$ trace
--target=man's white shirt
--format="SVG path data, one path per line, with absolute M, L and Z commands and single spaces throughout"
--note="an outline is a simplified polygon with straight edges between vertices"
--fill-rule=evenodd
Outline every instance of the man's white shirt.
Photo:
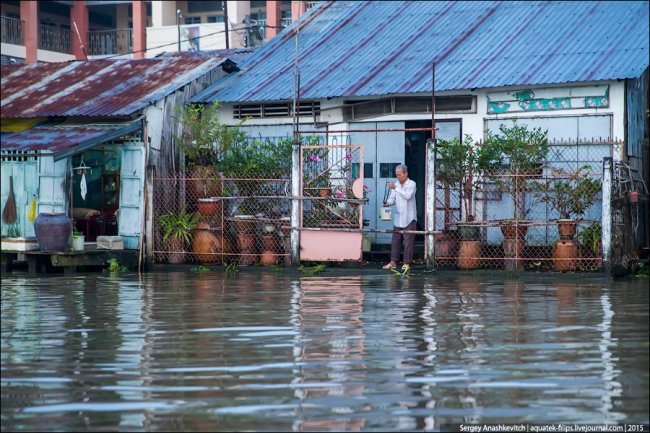
M 407 227 L 410 222 L 417 219 L 416 198 L 415 200 L 416 188 L 416 184 L 412 179 L 408 179 L 403 185 L 398 181 L 395 188 L 391 192 L 387 202 L 390 206 L 395 205 L 395 211 L 393 220 L 395 227 L 403 228 Z

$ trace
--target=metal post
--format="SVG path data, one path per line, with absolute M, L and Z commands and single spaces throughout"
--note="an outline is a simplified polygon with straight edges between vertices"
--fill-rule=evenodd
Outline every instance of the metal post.
M 178 44 L 178 50 L 180 53 L 181 49 L 181 35 L 180 24 L 180 20 L 182 17 L 182 13 L 180 9 L 177 9 L 176 14 L 177 12 L 177 24 Z
M 435 225 L 435 145 L 436 138 L 435 130 L 435 63 L 432 63 L 432 70 L 431 119 L 431 139 L 427 142 L 426 149 L 426 167 L 425 174 L 426 178 L 425 209 L 425 219 L 427 235 L 426 236 L 426 260 L 428 269 L 433 269 L 434 265 L 435 249 L 434 235 Z
M 611 202 L 612 180 L 612 157 L 604 157 L 603 162 L 602 198 L 602 223 L 601 227 L 602 247 L 602 257 L 603 269 L 610 273 L 611 270 L 611 260 L 612 238 L 611 228 L 612 218 Z
M 291 252 L 292 264 L 295 265 L 299 263 L 299 256 L 300 234 L 299 230 L 300 214 L 300 200 L 297 198 L 301 196 L 300 152 L 300 145 L 298 137 L 296 135 L 292 148 L 292 166 L 291 183 L 292 189 L 291 212 L 291 238 Z
M 433 269 L 434 265 L 435 250 L 434 233 L 435 228 L 434 224 L 435 206 L 435 141 L 430 139 L 427 143 L 426 152 L 426 164 L 428 176 L 427 175 L 426 188 L 426 228 L 427 266 L 429 269 Z

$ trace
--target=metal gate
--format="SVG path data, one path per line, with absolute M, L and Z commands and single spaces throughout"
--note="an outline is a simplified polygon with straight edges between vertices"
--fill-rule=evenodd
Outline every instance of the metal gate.
M 300 217 L 300 260 L 313 261 L 362 261 L 363 223 L 363 206 L 367 192 L 363 182 L 364 177 L 363 166 L 363 145 L 302 145 L 301 150 L 301 188 L 302 194 Z

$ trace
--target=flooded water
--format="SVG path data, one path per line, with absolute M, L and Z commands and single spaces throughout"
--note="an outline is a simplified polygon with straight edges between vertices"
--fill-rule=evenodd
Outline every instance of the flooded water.
M 18 274 L 2 276 L 2 430 L 71 431 L 205 431 L 456 430 L 461 423 L 648 423 L 649 379 L 649 305 L 647 280 L 613 281 L 591 277 L 561 276 L 554 278 L 423 274 L 406 278 L 369 271 L 361 275 L 341 275 L 329 270 L 317 277 L 247 270 L 231 275 L 185 272 L 110 275 L 85 274 L 74 277 L 29 278 Z

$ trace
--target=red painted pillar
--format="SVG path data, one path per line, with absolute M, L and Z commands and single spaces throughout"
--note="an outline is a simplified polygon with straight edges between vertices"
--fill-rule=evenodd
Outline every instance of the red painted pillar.
M 20 19 L 22 23 L 23 41 L 26 51 L 25 63 L 36 63 L 38 55 L 38 20 L 37 16 L 38 10 L 38 1 L 20 1 Z
M 134 58 L 145 58 L 146 42 L 146 21 L 147 13 L 145 1 L 139 0 L 135 0 L 132 2 L 133 18 L 133 46 Z
M 76 0 L 71 10 L 71 24 L 70 22 L 72 45 L 72 53 L 75 57 L 76 60 L 86 60 L 88 51 L 88 39 L 89 15 L 87 6 L 83 0 Z
M 303 1 L 292 1 L 291 3 L 292 15 L 292 20 L 293 22 L 297 21 L 300 16 L 306 12 L 306 3 Z
M 267 19 L 266 38 L 267 40 L 273 37 L 279 33 L 281 29 L 279 28 L 281 25 L 281 8 L 280 10 L 281 3 L 280 1 L 276 1 L 266 0 L 266 13 Z

